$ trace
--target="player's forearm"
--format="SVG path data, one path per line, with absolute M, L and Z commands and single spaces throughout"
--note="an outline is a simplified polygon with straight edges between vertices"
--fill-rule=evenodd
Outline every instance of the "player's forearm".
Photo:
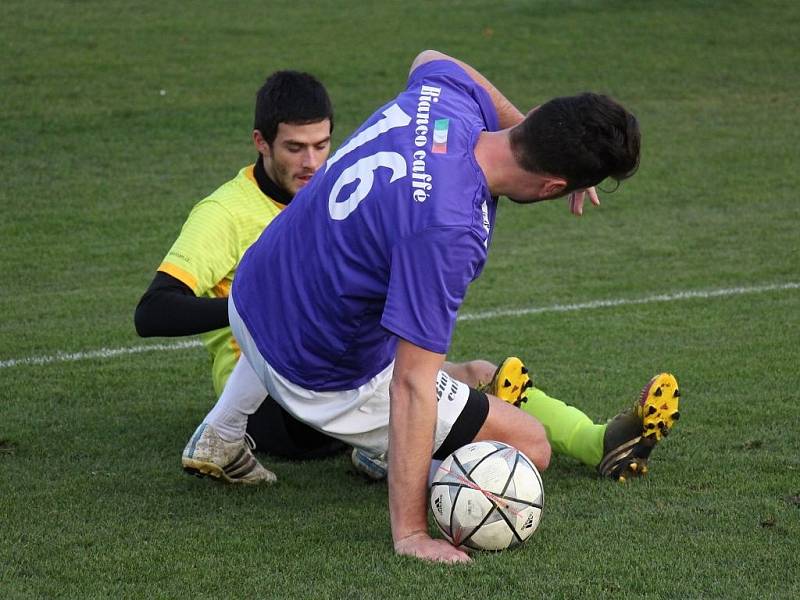
M 195 296 L 190 288 L 176 279 L 164 273 L 158 273 L 137 306 L 134 317 L 134 323 L 138 334 L 143 337 L 160 336 L 182 336 L 203 333 L 228 326 L 227 298 L 203 298 Z
M 502 130 L 516 125 L 524 119 L 522 112 L 515 106 L 485 77 L 478 71 L 466 63 L 457 59 L 435 50 L 425 50 L 417 56 L 411 67 L 411 71 L 423 64 L 435 60 L 448 60 L 454 62 L 463 68 L 471 78 L 488 92 L 497 112 L 499 124 Z
M 427 481 L 432 452 L 432 441 L 436 420 L 436 403 L 433 380 L 422 390 L 416 390 L 407 380 L 393 381 L 390 392 L 391 404 L 389 443 L 389 505 L 393 539 L 395 543 L 419 533 L 427 534 Z

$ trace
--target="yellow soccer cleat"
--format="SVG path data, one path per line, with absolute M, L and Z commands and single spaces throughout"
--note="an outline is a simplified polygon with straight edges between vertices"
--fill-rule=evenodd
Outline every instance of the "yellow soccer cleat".
M 653 378 L 642 390 L 638 404 L 636 408 L 638 416 L 642 418 L 643 424 L 643 437 L 654 438 L 657 442 L 667 435 L 680 416 L 678 408 L 680 395 L 676 378 L 668 373 L 663 373 Z
M 511 356 L 505 359 L 496 370 L 492 379 L 488 384 L 479 387 L 480 391 L 490 394 L 518 407 L 527 400 L 525 393 L 533 384 L 527 368 L 519 358 Z
M 654 446 L 667 435 L 680 416 L 679 409 L 680 392 L 676 378 L 671 373 L 662 373 L 652 378 L 644 387 L 633 407 L 622 412 L 608 423 L 604 438 L 604 455 L 597 469 L 601 475 L 623 482 L 633 477 L 644 476 L 648 471 L 648 458 Z

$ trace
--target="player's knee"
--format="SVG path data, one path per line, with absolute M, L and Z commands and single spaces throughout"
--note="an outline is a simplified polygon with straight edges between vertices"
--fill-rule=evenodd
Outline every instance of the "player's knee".
M 483 384 L 490 382 L 496 369 L 490 362 L 483 360 L 475 360 L 459 363 L 445 362 L 443 370 L 455 379 L 473 388 L 476 388 Z
M 546 470 L 549 465 L 551 457 L 551 448 L 547 440 L 526 444 L 523 449 L 518 447 L 518 449 L 529 458 L 540 472 Z
M 550 463 L 552 453 L 550 445 L 545 438 L 544 440 L 536 445 L 533 457 L 529 457 L 539 471 L 543 471 L 547 469 Z
M 488 361 L 484 360 L 473 360 L 465 363 L 469 376 L 474 385 L 487 383 L 492 380 L 496 367 Z
M 539 471 L 545 471 L 550 463 L 552 452 L 551 447 L 546 437 L 544 427 L 537 421 L 534 426 L 534 430 L 530 432 L 526 437 L 526 442 L 523 448 L 518 448 L 532 461 Z

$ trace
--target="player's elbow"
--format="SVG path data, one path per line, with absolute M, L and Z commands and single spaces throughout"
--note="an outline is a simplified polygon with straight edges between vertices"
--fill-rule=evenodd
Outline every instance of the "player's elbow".
M 410 390 L 409 381 L 401 380 L 395 373 L 389 385 L 389 396 L 393 404 L 398 404 L 401 402 L 408 402 L 413 396 Z
M 426 49 L 419 53 L 415 58 L 411 65 L 410 72 L 413 72 L 417 68 L 422 65 L 435 60 L 447 59 L 451 59 L 450 57 L 438 51 L 430 49 Z
M 421 383 L 418 377 L 413 373 L 408 373 L 404 377 L 402 373 L 395 372 L 389 386 L 389 397 L 395 412 L 412 413 L 417 411 L 420 407 L 425 405 L 427 401 L 431 400 L 430 393 L 434 388 L 434 381 L 425 381 Z
M 134 312 L 134 326 L 137 333 L 140 337 L 151 337 L 157 335 L 153 327 L 152 311 L 147 294 L 145 294 L 141 299 Z

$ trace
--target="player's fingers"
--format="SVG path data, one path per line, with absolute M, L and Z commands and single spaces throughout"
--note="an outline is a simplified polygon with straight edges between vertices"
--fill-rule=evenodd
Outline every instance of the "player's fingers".
M 452 547 L 443 555 L 439 558 L 442 562 L 453 563 L 458 563 L 471 562 L 471 559 L 468 554 L 457 548 Z
M 570 198 L 570 209 L 573 215 L 577 216 L 581 216 L 582 214 L 584 198 L 584 191 L 576 191 L 571 193 Z
M 591 187 L 587 189 L 587 192 L 590 198 L 591 202 L 594 206 L 599 206 L 600 204 L 600 200 L 595 187 Z
M 468 563 L 472 561 L 472 559 L 467 555 L 463 553 L 462 554 L 455 558 L 448 560 L 448 562 L 453 563 Z

